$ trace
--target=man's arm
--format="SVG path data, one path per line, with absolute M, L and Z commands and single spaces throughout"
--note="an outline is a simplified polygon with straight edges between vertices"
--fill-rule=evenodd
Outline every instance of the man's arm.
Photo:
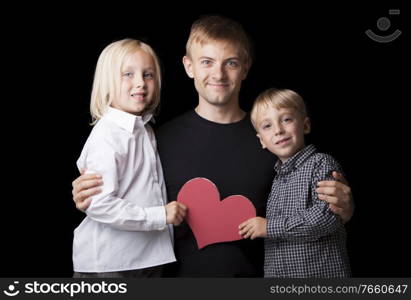
M 318 194 L 318 198 L 330 204 L 330 210 L 341 217 L 343 223 L 347 223 L 351 218 L 354 212 L 354 203 L 350 186 L 349 188 L 348 183 L 346 180 L 341 174 L 337 172 L 333 172 L 332 175 L 338 181 L 321 181 L 317 183 L 318 187 L 316 190 Z
M 90 197 L 98 194 L 102 192 L 101 186 L 103 185 L 102 177 L 98 174 L 85 174 L 86 170 L 82 168 L 81 175 L 72 182 L 73 190 L 72 188 L 73 200 L 75 203 L 77 209 L 83 212 L 87 210 L 90 205 L 92 198 Z

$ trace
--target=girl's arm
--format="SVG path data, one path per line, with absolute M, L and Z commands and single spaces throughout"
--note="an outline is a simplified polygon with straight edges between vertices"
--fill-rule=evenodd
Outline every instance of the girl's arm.
M 98 143 L 98 147 L 94 146 L 84 150 L 78 162 L 78 167 L 87 169 L 102 176 L 103 184 L 101 187 L 102 192 L 93 196 L 90 205 L 85 212 L 91 219 L 111 226 L 120 230 L 137 231 L 163 230 L 166 225 L 166 211 L 164 205 L 160 205 L 152 207 L 141 207 L 135 203 L 118 197 L 119 181 L 122 176 L 122 170 L 126 162 L 126 158 L 124 154 L 120 154 L 119 145 L 114 145 L 111 141 L 103 139 Z

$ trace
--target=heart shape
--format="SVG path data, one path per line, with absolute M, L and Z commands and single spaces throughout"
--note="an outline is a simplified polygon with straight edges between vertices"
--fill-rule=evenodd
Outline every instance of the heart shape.
M 205 178 L 194 178 L 185 183 L 178 193 L 177 200 L 188 207 L 186 220 L 194 234 L 199 250 L 210 244 L 222 242 L 241 240 L 243 236 L 240 236 L 238 226 L 248 219 L 256 216 L 256 212 L 255 208 L 249 199 L 241 195 L 232 195 L 220 201 L 220 194 L 215 184 L 211 181 Z

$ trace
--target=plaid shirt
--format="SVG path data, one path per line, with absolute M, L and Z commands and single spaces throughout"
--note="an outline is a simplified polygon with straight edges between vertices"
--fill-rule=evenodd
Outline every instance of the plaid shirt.
M 274 179 L 270 195 L 267 204 L 267 237 L 265 241 L 265 255 L 264 272 L 266 277 L 350 277 L 350 270 L 347 252 L 345 247 L 346 239 L 346 233 L 339 217 L 331 212 L 327 203 L 319 199 L 315 190 L 317 182 L 323 180 L 333 180 L 332 171 L 342 172 L 340 166 L 331 156 L 317 152 L 313 145 L 308 145 L 282 164 L 278 159 L 275 168 L 277 174 Z

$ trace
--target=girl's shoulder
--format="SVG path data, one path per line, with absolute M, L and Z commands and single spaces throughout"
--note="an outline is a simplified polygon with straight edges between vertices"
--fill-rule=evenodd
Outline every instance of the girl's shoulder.
M 125 146 L 127 143 L 127 137 L 123 136 L 123 132 L 114 124 L 106 120 L 101 120 L 96 123 L 91 131 L 89 136 L 86 142 L 85 147 L 96 147 L 103 148 L 108 150 L 110 149 L 116 152 L 120 153 L 124 151 Z

